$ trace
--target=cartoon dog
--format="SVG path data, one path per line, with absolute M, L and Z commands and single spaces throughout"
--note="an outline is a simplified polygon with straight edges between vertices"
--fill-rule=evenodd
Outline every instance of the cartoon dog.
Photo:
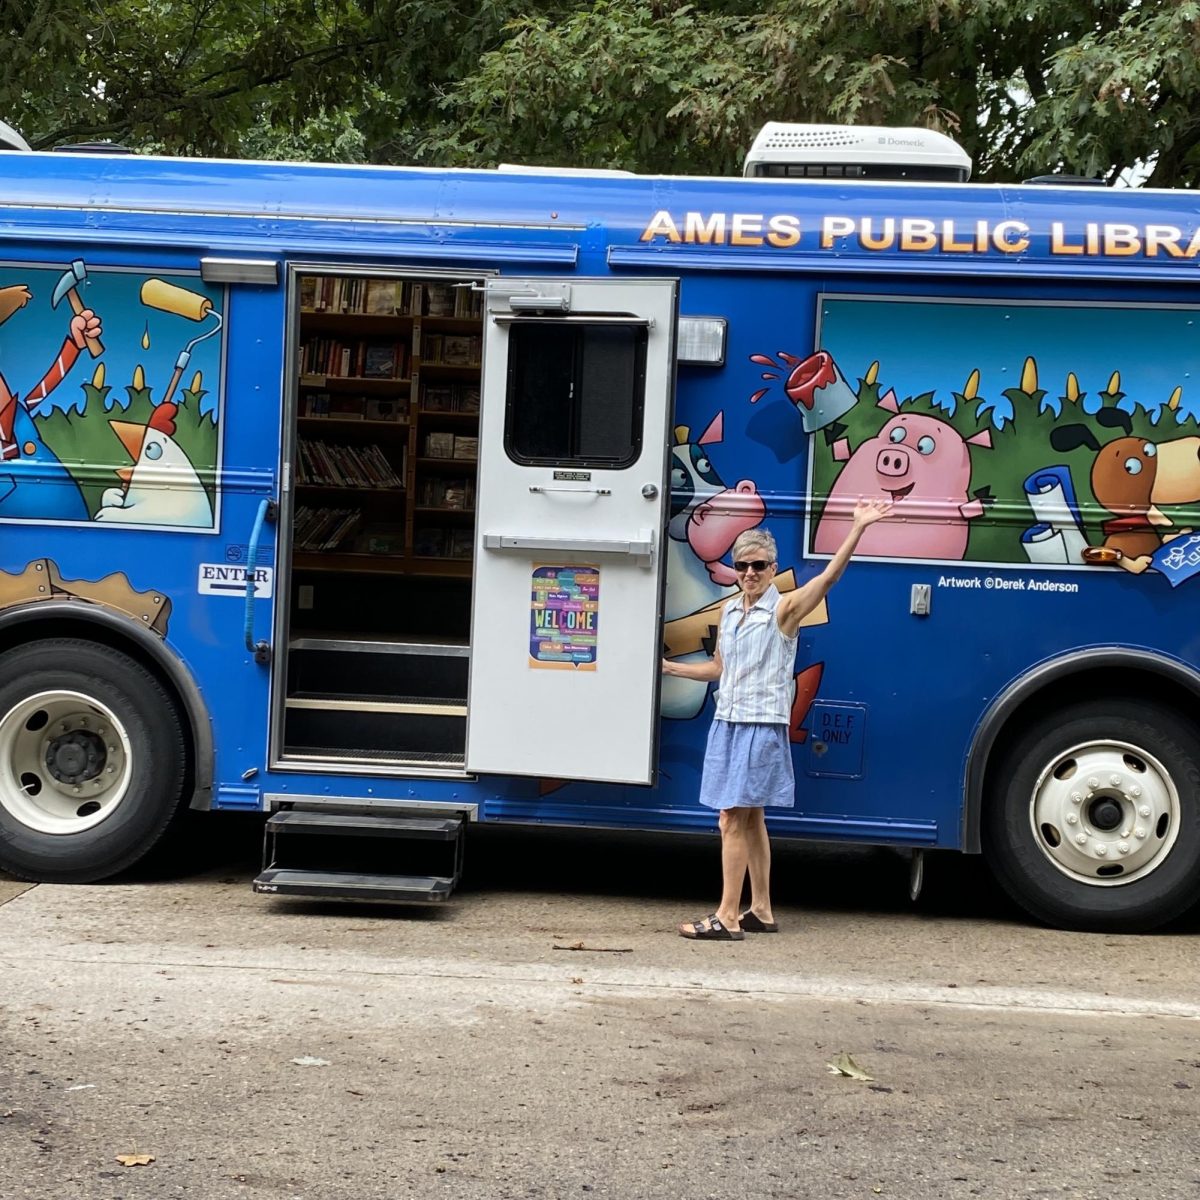
M 1131 416 L 1124 411 L 1105 408 L 1095 415 L 1100 426 L 1121 428 L 1126 434 L 1102 446 L 1089 428 L 1076 424 L 1053 429 L 1050 440 L 1055 449 L 1063 453 L 1085 445 L 1096 453 L 1091 472 L 1091 486 L 1097 501 L 1115 517 L 1103 523 L 1104 541 L 1101 547 L 1088 547 L 1082 552 L 1085 562 L 1118 565 L 1134 574 L 1144 572 L 1161 545 L 1191 530 L 1176 528 L 1159 506 L 1200 502 L 1200 437 L 1188 436 L 1155 443 L 1131 436 Z

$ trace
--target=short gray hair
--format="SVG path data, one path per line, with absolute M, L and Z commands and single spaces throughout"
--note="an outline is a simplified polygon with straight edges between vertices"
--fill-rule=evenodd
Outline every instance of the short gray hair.
M 745 531 L 738 536 L 734 543 L 732 552 L 734 561 L 743 559 L 747 551 L 752 547 L 761 547 L 763 554 L 769 562 L 777 562 L 777 547 L 775 539 L 769 531 L 761 527 Z

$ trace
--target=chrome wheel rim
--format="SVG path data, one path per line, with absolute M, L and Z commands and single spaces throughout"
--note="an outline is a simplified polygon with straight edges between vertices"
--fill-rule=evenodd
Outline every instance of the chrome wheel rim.
M 8 816 L 26 828 L 41 834 L 76 835 L 105 821 L 120 804 L 129 790 L 132 757 L 127 731 L 109 708 L 88 695 L 64 689 L 38 693 L 17 703 L 0 718 L 0 805 Z
M 1075 745 L 1059 754 L 1044 768 L 1035 785 L 1030 805 L 1030 819 L 1035 844 L 1056 869 L 1075 880 L 1094 886 L 1120 886 L 1146 877 L 1163 864 L 1174 845 L 1180 828 L 1180 799 L 1175 784 L 1163 764 L 1140 747 L 1119 741 L 1101 740 Z

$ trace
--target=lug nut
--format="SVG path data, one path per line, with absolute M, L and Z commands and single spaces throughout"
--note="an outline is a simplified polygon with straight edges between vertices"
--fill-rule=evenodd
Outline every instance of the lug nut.
M 1130 845 L 1126 842 L 1122 841 L 1118 846 L 1118 849 L 1121 854 L 1128 854 L 1130 850 Z
M 1129 793 L 1132 797 L 1136 798 L 1141 796 L 1142 792 L 1141 786 L 1135 784 L 1129 788 Z
M 1083 796 L 1080 792 L 1076 791 L 1071 793 L 1070 800 L 1075 804 L 1081 804 L 1083 800 Z
M 1143 828 L 1139 827 L 1134 830 L 1134 836 L 1138 839 L 1145 839 L 1147 835 L 1147 831 Z
M 1142 805 L 1139 809 L 1139 815 L 1145 818 L 1149 818 L 1151 815 L 1151 808 L 1147 805 Z
M 1121 782 L 1121 777 L 1115 773 L 1110 776 L 1110 785 L 1115 788 L 1120 786 Z
M 1066 822 L 1073 825 L 1078 823 L 1078 817 L 1074 812 L 1066 814 Z
M 1096 790 L 1101 786 L 1098 777 L 1093 776 L 1088 778 L 1088 785 L 1091 790 Z
M 1095 852 L 1097 855 L 1102 857 L 1107 855 L 1108 849 L 1104 843 L 1099 843 L 1095 848 Z
M 1076 843 L 1084 847 L 1087 843 L 1088 839 L 1086 833 L 1081 832 L 1076 837 Z

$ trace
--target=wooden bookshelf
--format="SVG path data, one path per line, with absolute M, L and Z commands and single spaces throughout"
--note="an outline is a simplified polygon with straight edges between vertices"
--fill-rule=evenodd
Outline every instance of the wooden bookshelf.
M 299 572 L 470 577 L 477 461 L 480 370 L 483 328 L 481 295 L 446 280 L 411 277 L 391 280 L 358 276 L 302 276 L 300 283 L 299 405 L 296 440 L 293 564 Z M 448 491 L 453 503 L 441 504 Z

